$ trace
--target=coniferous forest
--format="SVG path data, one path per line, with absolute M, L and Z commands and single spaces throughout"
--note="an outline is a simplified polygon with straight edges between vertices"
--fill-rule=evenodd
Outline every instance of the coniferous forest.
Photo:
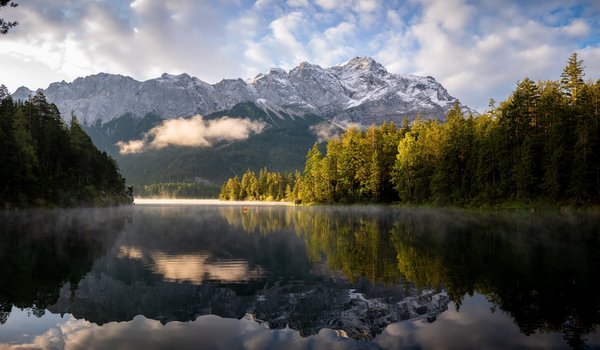
M 399 128 L 392 123 L 371 127 L 366 130 L 350 129 L 338 138 L 330 139 L 323 148 L 316 144 L 308 151 L 303 175 L 267 173 L 258 177 L 250 170 L 240 178 L 229 179 L 223 186 L 220 195 L 220 199 L 287 200 L 305 203 L 374 202 L 431 203 L 438 205 L 490 205 L 515 202 L 521 203 L 540 202 L 591 205 L 600 203 L 600 80 L 585 82 L 583 62 L 573 53 L 559 81 L 533 81 L 527 78 L 519 82 L 510 97 L 497 107 L 492 99 L 489 112 L 479 116 L 465 116 L 457 105 L 447 113 L 444 121 L 416 119 L 410 124 L 406 119 Z
M 43 94 L 39 93 L 26 102 L 14 102 L 3 84 L 0 88 L 0 207 L 55 206 L 98 205 L 108 205 L 132 203 L 132 189 L 126 189 L 124 180 L 119 173 L 116 162 L 105 153 L 98 150 L 73 115 L 69 127 L 63 120 L 56 106 L 47 102 Z

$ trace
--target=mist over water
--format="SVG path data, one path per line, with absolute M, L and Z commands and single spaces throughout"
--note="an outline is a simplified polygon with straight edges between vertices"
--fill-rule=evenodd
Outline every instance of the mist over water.
M 252 206 L 215 203 L 154 203 L 150 205 L 100 209 L 38 210 L 0 213 L 0 348 L 28 344 L 37 348 L 140 346 L 147 348 L 195 348 L 199 343 L 215 349 L 259 348 L 392 348 L 409 347 L 438 348 L 491 347 L 512 348 L 600 346 L 599 326 L 600 218 L 595 214 L 525 213 L 480 213 L 458 210 L 426 209 L 404 209 L 366 206 L 336 207 Z

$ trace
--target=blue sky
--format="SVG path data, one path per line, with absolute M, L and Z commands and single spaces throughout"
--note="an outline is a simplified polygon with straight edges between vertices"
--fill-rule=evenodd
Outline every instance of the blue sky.
M 372 56 L 391 72 L 434 76 L 451 94 L 470 106 L 484 110 L 490 98 L 504 100 L 518 81 L 527 76 L 535 80 L 558 79 L 569 55 L 576 51 L 584 61 L 587 79 L 600 79 L 600 1 L 551 0 L 543 1 L 486 0 L 478 1 L 456 0 L 289 0 L 285 1 L 263 0 L 142 0 L 128 1 L 106 0 L 60 0 L 54 1 L 30 0 L 21 2 L 17 8 L 3 8 L 0 17 L 21 22 L 9 34 L 0 38 L 0 81 L 12 91 L 22 85 L 35 89 L 60 80 L 71 81 L 77 77 L 103 72 L 128 75 L 140 80 L 154 78 L 165 72 L 176 74 L 185 72 L 211 83 L 227 78 L 249 78 L 274 66 L 290 69 L 304 60 L 328 67 L 358 56 Z

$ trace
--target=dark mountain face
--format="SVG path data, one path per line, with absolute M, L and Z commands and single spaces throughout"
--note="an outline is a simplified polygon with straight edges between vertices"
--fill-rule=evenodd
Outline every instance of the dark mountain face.
M 342 129 L 315 115 L 298 116 L 259 108 L 253 102 L 236 104 L 233 108 L 208 115 L 203 119 L 210 121 L 224 117 L 241 118 L 262 122 L 266 125 L 262 131 L 242 141 L 219 141 L 209 147 L 187 147 L 171 146 L 159 149 L 150 149 L 134 154 L 120 154 L 117 142 L 143 139 L 145 133 L 162 123 L 163 119 L 153 114 L 148 114 L 142 118 L 136 118 L 129 114 L 114 119 L 104 124 L 97 123 L 91 126 L 86 126 L 86 130 L 96 145 L 104 149 L 116 159 L 124 176 L 130 183 L 177 182 L 205 182 L 219 184 L 229 177 L 242 173 L 248 169 L 257 169 L 266 167 L 274 171 L 292 171 L 303 167 L 307 151 L 317 139 L 317 129 L 324 126 L 331 133 L 340 133 Z

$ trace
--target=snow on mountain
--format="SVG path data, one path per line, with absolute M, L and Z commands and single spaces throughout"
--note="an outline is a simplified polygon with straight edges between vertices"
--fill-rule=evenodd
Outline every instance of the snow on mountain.
M 130 77 L 103 73 L 76 79 L 71 83 L 63 82 L 53 83 L 43 91 L 48 100 L 56 104 L 63 115 L 69 117 L 72 111 L 82 120 L 90 125 L 98 121 L 103 123 L 128 113 L 141 117 L 148 113 L 154 113 L 168 118 L 210 113 L 231 108 L 237 103 L 250 101 L 272 113 L 277 110 L 296 115 L 307 113 L 317 114 L 337 123 L 359 123 L 365 125 L 391 120 L 398 122 L 406 116 L 412 119 L 419 113 L 427 118 L 441 118 L 453 105 L 456 99 L 449 94 L 446 89 L 433 78 L 389 73 L 382 65 L 368 57 L 356 57 L 343 64 L 327 68 L 304 62 L 288 72 L 279 68 L 273 68 L 267 73 L 245 81 L 241 79 L 227 79 L 211 85 L 187 74 L 174 75 L 164 74 L 158 78 L 140 82 Z M 24 100 L 34 92 L 22 86 L 13 94 L 13 98 Z M 475 111 L 461 105 L 466 114 Z
M 329 115 L 337 111 L 351 100 L 340 80 L 329 70 L 324 69 L 317 65 L 304 62 L 289 72 L 289 80 L 299 93 L 309 110 L 325 115 Z

